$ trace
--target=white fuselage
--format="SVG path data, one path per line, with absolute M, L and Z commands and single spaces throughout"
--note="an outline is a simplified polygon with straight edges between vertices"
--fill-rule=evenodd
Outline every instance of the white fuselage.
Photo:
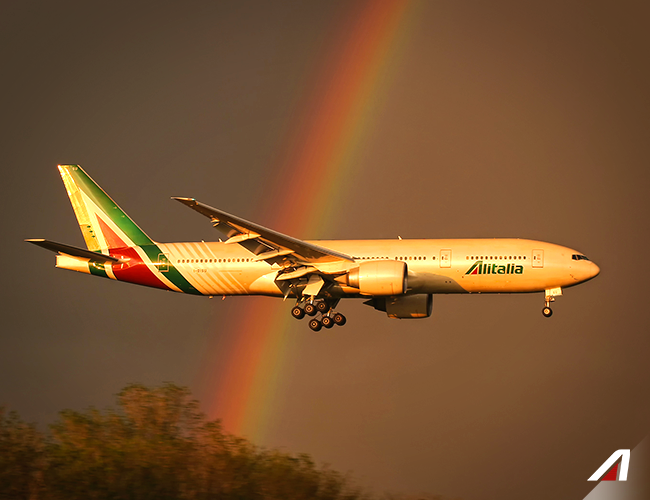
M 495 239 L 363 240 L 324 240 L 308 242 L 352 256 L 359 262 L 378 260 L 403 260 L 408 267 L 407 294 L 466 293 L 509 293 L 536 292 L 573 286 L 595 277 L 599 272 L 598 266 L 573 249 L 546 242 L 523 239 Z M 158 244 L 171 264 L 203 295 L 259 295 L 282 296 L 283 292 L 275 281 L 280 266 L 254 260 L 254 255 L 238 245 L 214 242 Z M 343 284 L 337 284 L 335 294 L 341 296 L 360 296 L 359 290 Z

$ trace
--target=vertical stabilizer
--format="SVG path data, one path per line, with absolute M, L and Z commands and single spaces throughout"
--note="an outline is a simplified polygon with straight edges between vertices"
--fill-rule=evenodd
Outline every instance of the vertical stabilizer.
M 86 173 L 79 165 L 59 165 L 58 167 L 86 244 L 88 250 L 106 253 L 110 249 L 114 248 L 140 246 L 153 244 L 153 242 L 115 202 Z

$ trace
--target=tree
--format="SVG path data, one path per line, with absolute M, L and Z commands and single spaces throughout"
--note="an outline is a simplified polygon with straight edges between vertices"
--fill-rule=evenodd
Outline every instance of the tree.
M 47 465 L 44 472 L 46 498 L 71 500 L 80 499 L 142 500 L 275 499 L 291 500 L 308 499 L 354 499 L 363 497 L 347 477 L 325 467 L 319 469 L 308 455 L 293 455 L 273 450 L 263 450 L 242 439 L 224 432 L 219 421 L 207 421 L 187 389 L 169 383 L 157 388 L 148 388 L 141 385 L 129 385 L 118 394 L 118 411 L 100 412 L 94 408 L 83 412 L 63 411 L 60 420 L 51 427 L 51 437 L 47 447 Z
M 23 422 L 15 412 L 8 412 L 5 407 L 0 407 L 0 499 L 9 499 L 13 500 L 38 498 L 44 461 L 44 442 L 43 435 L 36 429 L 34 425 Z
M 318 466 L 309 455 L 288 453 L 260 448 L 245 440 L 224 431 L 219 420 L 208 420 L 199 410 L 198 402 L 193 399 L 188 389 L 171 384 L 152 388 L 133 383 L 117 394 L 117 409 L 103 412 L 93 408 L 83 411 L 64 410 L 48 435 L 39 432 L 34 425 L 23 422 L 17 414 L 0 407 L 0 500 L 281 500 L 360 500 L 370 498 L 353 484 L 350 478 L 325 466 Z M 386 499 L 441 500 L 437 495 L 385 495 Z

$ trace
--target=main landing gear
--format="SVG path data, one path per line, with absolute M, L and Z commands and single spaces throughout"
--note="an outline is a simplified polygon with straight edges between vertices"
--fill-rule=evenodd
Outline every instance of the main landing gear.
M 329 329 L 336 325 L 341 326 L 345 325 L 347 321 L 344 315 L 333 310 L 333 306 L 326 300 L 319 300 L 315 301 L 311 298 L 307 300 L 300 300 L 291 311 L 292 316 L 297 319 L 302 319 L 306 315 L 313 317 L 308 323 L 310 328 L 314 331 L 320 331 L 323 327 Z

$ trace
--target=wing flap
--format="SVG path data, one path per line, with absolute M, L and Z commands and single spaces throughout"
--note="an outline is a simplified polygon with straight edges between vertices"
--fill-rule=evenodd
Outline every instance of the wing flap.
M 277 276 L 276 280 L 279 281 L 293 280 L 309 274 L 315 273 L 318 270 L 314 267 L 310 266 L 305 266 L 292 271 L 282 273 Z
M 252 261 L 260 261 L 264 260 L 268 261 L 268 260 L 277 258 L 292 254 L 295 252 L 289 249 L 285 249 L 283 250 L 273 250 L 267 251 L 258 255 Z

